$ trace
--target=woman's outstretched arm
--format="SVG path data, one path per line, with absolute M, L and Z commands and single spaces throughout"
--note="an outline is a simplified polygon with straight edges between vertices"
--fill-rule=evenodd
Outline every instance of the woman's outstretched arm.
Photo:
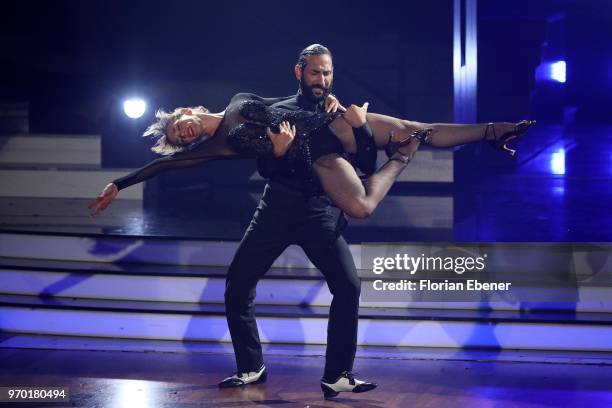
M 221 159 L 229 159 L 242 158 L 242 156 L 236 155 L 204 155 L 200 152 L 191 151 L 189 152 L 179 153 L 157 159 L 121 178 L 115 180 L 108 184 L 96 198 L 89 203 L 88 207 L 92 216 L 95 216 L 108 207 L 116 197 L 119 191 L 130 186 L 144 181 L 164 171 L 174 169 L 190 167 L 214 160 Z

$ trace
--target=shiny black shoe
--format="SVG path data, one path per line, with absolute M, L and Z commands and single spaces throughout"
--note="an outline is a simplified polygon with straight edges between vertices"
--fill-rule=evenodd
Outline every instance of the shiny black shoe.
M 267 370 L 264 364 L 258 371 L 246 372 L 238 372 L 231 376 L 225 379 L 218 384 L 219 388 L 235 388 L 244 386 L 250 384 L 258 384 L 266 382 L 267 378 Z
M 522 120 L 515 125 L 513 130 L 507 132 L 498 137 L 495 131 L 495 123 L 488 123 L 485 129 L 485 139 L 489 140 L 492 146 L 496 149 L 508 152 L 513 157 L 516 153 L 516 149 L 509 148 L 509 142 L 521 136 L 537 122 L 534 120 Z M 493 138 L 491 139 L 486 139 L 489 133 L 489 129 L 491 129 Z
M 390 158 L 402 147 L 409 144 L 413 138 L 415 138 L 422 142 L 426 143 L 428 135 L 434 130 L 430 128 L 425 129 L 419 129 L 414 131 L 410 136 L 405 139 L 400 141 L 396 141 L 392 140 L 394 133 L 390 131 L 389 140 L 385 147 L 385 151 L 386 155 Z
M 321 388 L 324 395 L 325 399 L 336 397 L 341 392 L 347 392 L 360 393 L 369 391 L 377 387 L 377 384 L 363 381 L 354 378 L 353 372 L 345 371 L 333 382 L 329 382 L 325 379 L 321 379 Z

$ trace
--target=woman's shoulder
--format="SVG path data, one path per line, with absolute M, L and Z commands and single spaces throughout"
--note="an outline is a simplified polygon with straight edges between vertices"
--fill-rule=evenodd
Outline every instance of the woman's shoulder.
M 250 102 L 255 105 L 264 105 L 268 107 L 283 104 L 283 108 L 291 110 L 294 110 L 291 103 L 287 104 L 289 102 L 294 101 L 297 96 L 293 95 L 281 97 L 262 97 L 258 95 L 251 93 L 238 93 L 232 97 L 229 106 L 242 106 L 245 102 Z
M 240 102 L 250 100 L 254 100 L 261 101 L 262 97 L 252 93 L 241 92 L 236 94 L 231 98 L 230 103 Z
M 256 106 L 263 106 L 264 110 L 266 108 L 262 102 L 262 98 L 254 94 L 250 93 L 238 93 L 232 97 L 228 106 L 226 110 L 226 115 L 230 113 L 229 117 L 233 117 L 237 112 L 240 115 L 244 116 L 244 111 L 247 107 Z

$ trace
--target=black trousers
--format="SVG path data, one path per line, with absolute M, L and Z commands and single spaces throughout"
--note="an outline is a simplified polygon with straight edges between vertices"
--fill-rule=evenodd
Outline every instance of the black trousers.
M 326 363 L 323 377 L 333 379 L 343 371 L 352 369 L 356 348 L 360 282 L 353 259 L 346 242 L 340 234 L 346 225 L 346 220 L 339 210 L 331 205 L 329 198 L 325 196 L 307 197 L 278 183 L 269 183 L 266 187 L 262 198 L 229 268 L 226 283 L 225 300 L 226 314 L 239 372 L 256 371 L 263 363 L 262 350 L 255 318 L 254 301 L 257 282 L 268 270 L 277 257 L 292 243 L 301 246 L 312 263 L 323 273 L 333 298 L 330 308 L 327 335 Z

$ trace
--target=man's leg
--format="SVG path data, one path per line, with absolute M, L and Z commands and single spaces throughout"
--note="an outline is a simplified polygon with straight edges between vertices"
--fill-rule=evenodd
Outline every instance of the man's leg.
M 356 379 L 351 372 L 356 351 L 360 286 L 360 281 L 350 252 L 346 241 L 340 236 L 329 245 L 302 245 L 305 251 L 309 257 L 325 276 L 333 298 L 330 308 L 327 339 L 326 362 L 323 378 L 321 380 L 321 388 L 326 399 L 335 397 L 341 392 L 352 392 L 357 393 L 366 392 L 376 388 L 377 384 Z
M 253 303 L 256 293 L 256 285 L 258 281 L 267 271 L 278 256 L 283 252 L 287 245 L 276 242 L 269 242 L 269 238 L 255 229 L 247 231 L 229 268 L 226 281 L 225 300 L 226 315 L 236 358 L 238 372 L 258 371 L 263 363 L 261 347 L 254 311 Z
M 306 243 L 302 246 L 306 254 L 313 263 L 324 275 L 333 298 L 329 313 L 328 334 L 326 356 L 326 363 L 323 377 L 331 381 L 337 377 L 344 371 L 351 371 L 353 364 L 356 349 L 360 287 L 360 282 L 353 259 L 346 241 L 340 236 L 334 242 L 320 243 L 314 242 Z
M 287 227 L 283 225 L 284 208 L 278 208 L 274 206 L 272 194 L 269 194 L 269 187 L 264 194 L 252 221 L 240 244 L 228 271 L 226 282 L 225 303 L 227 320 L 235 353 L 238 372 L 249 372 L 259 370 L 263 363 L 262 351 L 255 318 L 253 301 L 256 294 L 255 288 L 258 281 L 267 271 L 275 260 L 289 244 L 284 237 Z

